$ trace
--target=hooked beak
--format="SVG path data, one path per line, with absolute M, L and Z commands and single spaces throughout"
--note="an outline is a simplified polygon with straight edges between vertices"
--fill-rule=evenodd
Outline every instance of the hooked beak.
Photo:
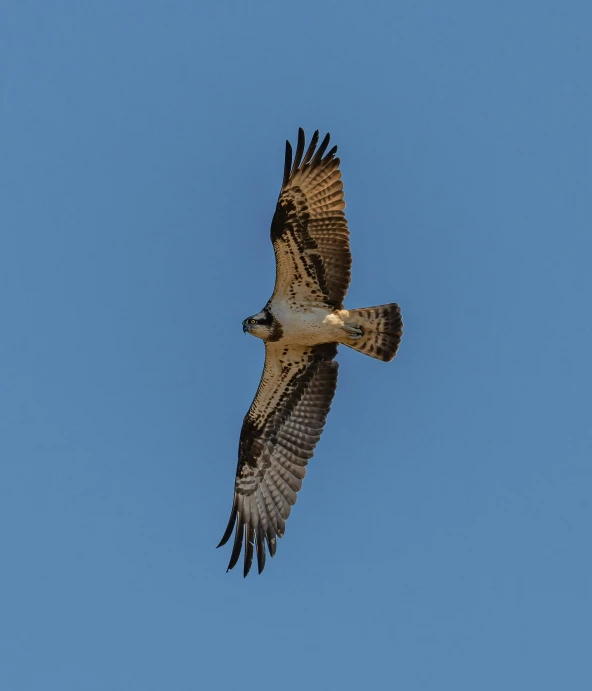
M 242 325 L 243 331 L 244 333 L 248 333 L 249 329 L 248 324 L 245 322 L 244 321 Z

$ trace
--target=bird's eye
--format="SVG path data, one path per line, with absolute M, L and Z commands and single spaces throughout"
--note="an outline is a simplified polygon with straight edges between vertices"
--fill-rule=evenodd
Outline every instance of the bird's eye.
M 249 320 L 251 324 L 255 324 L 256 322 L 256 320 L 255 319 L 251 319 Z

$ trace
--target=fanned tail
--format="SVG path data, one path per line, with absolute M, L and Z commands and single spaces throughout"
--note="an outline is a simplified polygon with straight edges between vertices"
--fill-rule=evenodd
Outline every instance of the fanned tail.
M 380 360 L 385 361 L 391 361 L 396 355 L 403 334 L 403 323 L 400 309 L 398 303 L 393 303 L 384 305 L 353 310 L 343 310 L 341 313 L 347 329 L 351 329 L 352 338 L 346 334 L 342 343 L 353 349 Z

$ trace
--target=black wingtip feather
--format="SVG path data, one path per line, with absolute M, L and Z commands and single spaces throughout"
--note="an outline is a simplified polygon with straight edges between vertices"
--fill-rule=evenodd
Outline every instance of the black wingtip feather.
M 287 139 L 286 143 L 285 158 L 284 174 L 283 181 L 283 186 L 285 186 L 289 180 L 292 164 L 292 148 L 290 143 Z
M 266 558 L 265 539 L 265 535 L 261 523 L 258 527 L 256 537 L 256 546 L 258 569 L 258 573 L 261 574 L 265 566 Z
M 272 558 L 275 556 L 276 551 L 276 547 L 277 545 L 275 536 L 270 539 L 268 535 L 268 541 L 269 553 Z
M 292 168 L 292 172 L 296 171 L 299 167 L 301 162 L 304 151 L 305 141 L 305 134 L 303 129 L 299 128 L 298 134 L 298 138 L 296 151 Z
M 254 532 L 251 526 L 247 525 L 245 530 L 246 534 L 244 560 L 244 564 L 243 577 L 247 578 L 246 577 L 250 571 L 252 565 L 254 553 Z
M 317 164 L 322 158 L 329 143 L 330 139 L 330 135 L 331 134 L 327 133 L 310 164 L 314 165 Z
M 237 505 L 234 501 L 229 522 L 225 532 L 221 540 L 217 546 L 218 548 L 226 544 L 232 533 L 236 519 L 237 513 Z
M 319 139 L 319 130 L 316 130 L 314 133 L 303 161 L 303 164 L 307 164 L 312 157 L 317 144 Z
M 227 571 L 232 570 L 238 561 L 241 551 L 243 543 L 244 531 L 244 522 L 240 516 L 239 516 L 236 528 L 235 537 L 233 548 Z

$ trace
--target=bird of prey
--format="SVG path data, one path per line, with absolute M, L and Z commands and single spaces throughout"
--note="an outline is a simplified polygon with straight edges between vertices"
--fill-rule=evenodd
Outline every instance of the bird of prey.
M 231 516 L 219 546 L 226 544 L 235 529 L 234 541 L 228 571 L 236 566 L 244 543 L 244 577 L 249 573 L 256 551 L 259 574 L 264 569 L 266 558 L 266 543 L 272 557 L 276 551 L 276 538 L 283 537 L 287 518 L 301 488 L 307 464 L 320 437 L 336 389 L 338 364 L 335 360 L 339 343 L 382 361 L 393 360 L 402 336 L 402 317 L 397 303 L 352 310 L 343 309 L 343 301 L 350 282 L 351 257 L 339 158 L 335 157 L 337 146 L 327 151 L 330 138 L 328 133 L 318 147 L 319 133 L 315 132 L 305 151 L 305 133 L 300 127 L 294 158 L 290 143 L 286 142 L 284 178 L 271 226 L 271 236 L 276 262 L 276 279 L 273 293 L 263 310 L 243 321 L 243 331 L 263 340 L 265 345 L 265 363 L 258 390 L 242 424 Z

